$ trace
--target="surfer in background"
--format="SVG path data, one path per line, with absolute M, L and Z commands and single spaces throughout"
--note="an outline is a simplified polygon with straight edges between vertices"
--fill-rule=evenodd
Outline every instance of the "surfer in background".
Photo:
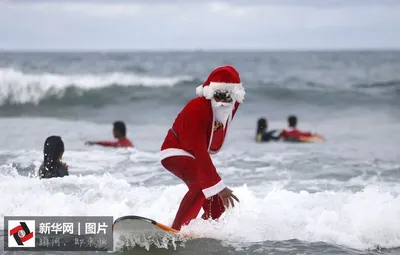
M 119 139 L 116 141 L 89 141 L 84 144 L 91 145 L 99 145 L 109 147 L 133 147 L 133 145 L 130 140 L 126 137 L 126 127 L 124 122 L 120 121 L 117 121 L 113 123 L 113 134 L 116 139 Z
M 324 141 L 325 140 L 322 136 L 318 134 L 314 134 L 310 132 L 306 132 L 298 130 L 296 126 L 297 126 L 297 117 L 291 114 L 288 118 L 288 124 L 289 128 L 287 129 L 283 129 L 281 133 L 281 136 L 284 141 L 300 142 L 305 141 L 303 142 L 310 141 L 313 137 L 320 139 Z
M 280 139 L 280 134 L 278 134 L 274 135 L 274 133 L 278 132 L 275 129 L 270 131 L 267 131 L 268 127 L 268 124 L 266 119 L 264 118 L 260 118 L 258 121 L 257 125 L 256 142 L 268 142 L 272 140 L 277 141 Z
M 227 131 L 239 106 L 243 101 L 245 92 L 242 86 L 238 72 L 232 66 L 223 66 L 214 70 L 203 85 L 198 86 L 196 90 L 198 97 L 191 100 L 177 116 L 161 147 L 161 163 L 166 169 L 179 178 L 188 186 L 188 191 L 181 202 L 173 223 L 172 228 L 179 230 L 197 216 L 201 208 L 205 209 L 202 219 L 217 219 L 224 213 L 225 207 L 234 206 L 234 200 L 240 201 L 224 183 L 218 173 L 209 155 L 219 152 L 224 142 Z
M 64 144 L 60 136 L 50 136 L 45 140 L 43 154 L 44 152 L 44 160 L 42 164 L 39 169 L 39 179 L 46 179 L 51 178 L 69 176 L 68 167 L 65 163 L 61 161 L 64 151 Z

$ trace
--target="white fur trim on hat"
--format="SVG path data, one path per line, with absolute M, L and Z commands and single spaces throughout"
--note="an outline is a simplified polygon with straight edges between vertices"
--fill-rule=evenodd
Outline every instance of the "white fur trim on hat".
M 240 103 L 242 103 L 244 99 L 245 93 L 244 86 L 243 88 L 242 83 L 230 83 L 214 82 L 210 82 L 209 86 L 205 86 L 201 85 L 196 88 L 196 94 L 199 96 L 203 96 L 208 99 L 212 99 L 215 91 L 218 90 L 226 91 L 231 92 L 232 96 L 234 100 Z
M 203 85 L 199 85 L 201 86 L 196 87 L 196 95 L 200 96 L 199 97 L 203 95 Z

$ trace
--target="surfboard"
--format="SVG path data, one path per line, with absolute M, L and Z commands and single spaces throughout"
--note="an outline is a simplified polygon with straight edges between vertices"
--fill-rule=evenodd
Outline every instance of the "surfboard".
M 152 219 L 135 215 L 128 215 L 116 219 L 112 226 L 114 236 L 114 240 L 118 243 L 116 247 L 125 247 L 134 248 L 137 246 L 144 248 L 148 250 L 152 246 L 167 248 L 171 242 L 178 243 L 187 239 L 186 235 L 181 235 L 178 230 L 176 230 Z
M 301 136 L 297 138 L 290 138 L 283 140 L 283 142 L 300 143 L 312 143 L 321 142 L 325 142 L 325 138 L 320 135 L 315 135 L 311 136 Z
M 155 235 L 159 234 L 164 235 L 167 233 L 172 234 L 177 234 L 180 232 L 174 229 L 152 219 L 140 216 L 134 215 L 127 215 L 129 216 L 124 216 L 116 219 L 113 224 L 112 229 L 113 227 L 113 232 L 128 233 L 141 233 Z
M 307 142 L 311 143 L 316 142 L 324 142 L 325 140 L 322 136 L 318 135 L 313 135 L 315 136 L 306 137 L 302 136 L 298 139 L 302 142 Z

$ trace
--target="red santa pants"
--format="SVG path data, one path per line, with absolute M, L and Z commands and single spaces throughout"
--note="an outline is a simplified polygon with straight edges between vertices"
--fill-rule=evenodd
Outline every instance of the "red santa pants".
M 185 156 L 174 156 L 163 159 L 161 162 L 166 169 L 179 178 L 186 184 L 189 190 L 183 198 L 181 202 L 173 223 L 172 228 L 180 230 L 183 225 L 187 225 L 191 220 L 196 218 L 201 208 L 203 208 L 204 212 L 202 216 L 203 219 L 210 219 L 208 218 L 216 219 L 220 217 L 225 210 L 223 203 L 220 197 L 216 195 L 206 199 L 199 184 L 197 176 L 197 171 L 200 171 L 197 166 L 193 158 Z

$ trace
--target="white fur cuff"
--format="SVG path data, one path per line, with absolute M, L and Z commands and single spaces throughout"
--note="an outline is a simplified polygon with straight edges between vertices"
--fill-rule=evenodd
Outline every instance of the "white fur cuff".
M 203 193 L 206 198 L 212 197 L 213 196 L 217 194 L 221 191 L 226 187 L 222 180 L 216 184 L 215 185 L 208 188 L 202 190 Z
M 195 157 L 191 154 L 181 149 L 173 148 L 167 148 L 169 149 L 162 150 L 160 153 L 160 160 L 162 160 L 169 157 L 176 156 L 186 156 L 194 158 Z

